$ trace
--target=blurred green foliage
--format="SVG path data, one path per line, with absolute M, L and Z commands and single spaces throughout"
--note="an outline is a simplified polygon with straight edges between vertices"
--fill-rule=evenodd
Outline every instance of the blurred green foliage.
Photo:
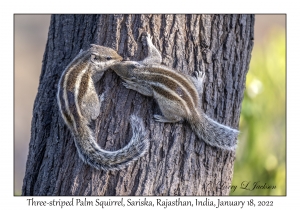
M 233 177 L 232 186 L 237 186 L 236 191 L 231 190 L 230 195 L 286 195 L 286 42 L 284 29 L 272 29 L 265 42 L 258 44 L 254 43 L 254 47 L 250 64 L 250 68 L 247 75 L 246 84 L 240 120 L 240 133 Z M 253 188 L 257 181 L 259 186 L 264 186 L 262 189 Z M 276 186 L 276 189 L 268 189 L 266 186 Z

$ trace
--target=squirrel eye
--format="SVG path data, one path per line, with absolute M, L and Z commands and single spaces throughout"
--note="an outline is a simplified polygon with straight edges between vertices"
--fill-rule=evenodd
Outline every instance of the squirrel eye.
M 105 58 L 107 59 L 105 60 L 109 60 L 113 59 L 109 56 Z

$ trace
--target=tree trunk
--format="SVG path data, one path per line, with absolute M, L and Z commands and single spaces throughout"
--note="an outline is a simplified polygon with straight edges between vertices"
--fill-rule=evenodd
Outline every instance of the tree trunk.
M 98 94 L 105 93 L 105 99 L 102 103 L 100 114 L 95 124 L 95 131 L 99 145 L 106 150 L 116 150 L 125 146 L 131 137 L 130 115 L 135 114 L 143 118 L 150 142 L 149 152 L 123 170 L 107 172 L 95 169 L 83 163 L 77 153 L 73 138 L 59 114 L 56 96 L 58 80 L 64 69 L 80 50 L 88 48 L 91 43 L 105 46 L 115 49 L 123 58 L 131 60 L 143 60 L 148 50 L 143 48 L 140 38 L 142 31 L 148 31 L 153 37 L 153 42 L 162 54 L 163 64 L 183 73 L 190 74 L 196 70 L 206 71 L 202 107 L 207 115 L 216 121 L 234 128 L 238 128 L 241 105 L 253 44 L 254 15 L 52 15 L 43 63 L 38 92 L 34 105 L 29 151 L 22 191 L 22 195 L 229 195 L 233 171 L 235 153 L 209 146 L 195 136 L 186 122 L 172 124 L 155 122 L 152 115 L 160 113 L 159 107 L 153 99 L 127 89 L 122 84 L 122 79 L 109 69 L 97 84 Z

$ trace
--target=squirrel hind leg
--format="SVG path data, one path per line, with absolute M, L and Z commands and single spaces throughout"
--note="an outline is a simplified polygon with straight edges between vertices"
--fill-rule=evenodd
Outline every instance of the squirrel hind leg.
M 183 111 L 179 109 L 177 109 L 177 107 L 166 105 L 159 102 L 161 101 L 157 101 L 159 105 L 162 115 L 154 115 L 155 122 L 156 121 L 166 123 L 174 123 L 183 121 L 183 117 L 181 116 L 185 116 L 181 113 Z

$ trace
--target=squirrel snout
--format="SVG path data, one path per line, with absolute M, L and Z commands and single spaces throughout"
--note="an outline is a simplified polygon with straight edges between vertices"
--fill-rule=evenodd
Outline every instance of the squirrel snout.
M 123 57 L 119 55 L 118 56 L 116 59 L 116 60 L 121 61 L 123 61 Z

